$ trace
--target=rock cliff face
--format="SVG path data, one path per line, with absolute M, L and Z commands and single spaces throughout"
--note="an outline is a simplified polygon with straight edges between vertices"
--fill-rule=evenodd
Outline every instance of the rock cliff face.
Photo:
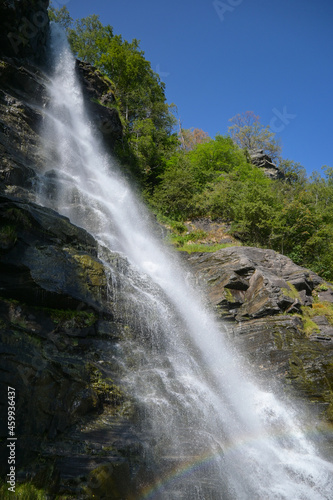
M 268 155 L 264 154 L 263 150 L 254 150 L 250 154 L 251 163 L 258 167 L 263 169 L 266 176 L 273 180 L 279 179 L 283 179 L 284 175 L 282 171 L 273 163 L 271 158 Z
M 111 356 L 126 327 L 113 316 L 113 294 L 108 290 L 104 267 L 97 257 L 97 244 L 88 233 L 70 224 L 69 220 L 48 209 L 33 204 L 2 196 L 0 200 L 0 291 L 0 319 L 2 359 L 0 373 L 1 387 L 14 386 L 17 395 L 16 406 L 16 426 L 19 437 L 17 448 L 17 464 L 29 478 L 34 478 L 34 484 L 48 488 L 52 492 L 71 492 L 77 497 L 85 492 L 88 499 L 94 491 L 94 482 L 89 483 L 90 474 L 104 464 L 108 464 L 108 481 L 114 481 L 114 487 L 126 496 L 129 486 L 134 480 L 138 467 L 131 466 L 126 456 L 131 456 L 131 465 L 138 455 L 140 440 L 131 429 L 132 403 L 118 384 L 119 368 Z M 122 283 L 125 279 L 116 269 L 128 266 L 119 256 L 110 254 L 108 260 L 113 261 L 115 281 Z M 0 457 L 1 473 L 5 475 L 7 462 L 5 450 Z M 1 418 L 1 437 L 7 437 L 7 419 Z M 86 476 L 77 486 L 71 484 L 72 478 Z M 104 475 L 97 485 L 103 491 L 104 485 Z M 124 485 L 119 484 L 119 472 L 124 481 Z
M 45 17 L 48 1 L 27 2 L 15 0 L 2 2 L 0 9 L 1 38 L 0 77 L 0 313 L 1 357 L 0 380 L 2 390 L 1 407 L 1 440 L 7 439 L 7 406 L 4 401 L 8 385 L 16 389 L 16 426 L 19 437 L 16 450 L 18 481 L 33 479 L 35 485 L 51 492 L 68 492 L 76 497 L 90 498 L 94 495 L 101 496 L 108 490 L 116 498 L 129 498 L 139 467 L 140 438 L 132 431 L 133 403 L 119 385 L 119 367 L 109 359 L 126 326 L 114 316 L 112 292 L 107 286 L 104 266 L 97 256 L 97 244 L 89 234 L 73 225 L 64 217 L 35 203 L 40 179 L 44 171 L 50 169 L 52 160 L 43 153 L 41 132 L 43 127 L 44 111 L 48 104 L 47 86 L 49 81 L 45 60 L 48 21 Z M 77 71 L 85 90 L 86 101 L 96 128 L 101 130 L 110 148 L 121 137 L 122 127 L 116 110 L 105 106 L 113 100 L 112 85 L 91 66 L 77 62 Z M 125 283 L 119 269 L 126 270 L 127 263 L 118 256 L 109 254 L 107 259 L 113 263 L 113 272 L 119 283 Z M 1 478 L 7 474 L 7 450 L 2 447 L 0 458 Z
M 117 110 L 111 106 L 115 104 L 115 99 L 111 82 L 104 76 L 98 70 L 88 63 L 77 61 L 77 71 L 86 99 L 87 109 L 96 127 L 103 135 L 105 144 L 112 150 L 114 143 L 122 137 L 122 126 Z
M 230 247 L 211 254 L 193 254 L 187 259 L 194 270 L 198 286 L 204 285 L 208 295 L 209 302 L 215 306 L 218 316 L 228 323 L 231 339 L 250 360 L 256 371 L 266 383 L 273 379 L 279 379 L 285 390 L 292 387 L 292 392 L 302 399 L 304 403 L 309 404 L 324 421 L 333 423 L 333 360 L 333 286 L 326 282 L 313 272 L 296 265 L 288 258 L 273 251 L 247 247 Z

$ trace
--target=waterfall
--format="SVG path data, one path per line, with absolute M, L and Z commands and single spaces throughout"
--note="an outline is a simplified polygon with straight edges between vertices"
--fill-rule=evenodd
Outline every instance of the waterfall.
M 129 333 L 119 344 L 123 383 L 136 400 L 139 410 L 139 424 L 146 438 L 147 452 L 153 461 L 155 470 L 151 482 L 137 496 L 143 499 L 225 500 L 242 499 L 328 500 L 333 490 L 333 466 L 318 455 L 314 446 L 306 437 L 293 409 L 287 408 L 272 393 L 262 390 L 250 377 L 237 354 L 228 345 L 225 334 L 207 310 L 198 292 L 192 289 L 176 256 L 155 237 L 150 227 L 151 217 L 124 178 L 112 158 L 104 152 L 85 112 L 83 96 L 75 75 L 75 62 L 64 35 L 53 25 L 52 44 L 53 75 L 49 85 L 50 104 L 45 113 L 45 134 L 48 146 L 47 156 L 52 159 L 43 176 L 48 189 L 41 189 L 40 202 L 55 209 L 92 234 L 99 243 L 99 257 L 104 262 L 109 281 L 110 293 L 115 301 L 119 287 L 124 289 L 121 307 L 115 303 L 115 314 L 123 315 L 123 322 L 129 325 Z M 124 264 L 117 269 L 124 280 L 115 286 L 116 277 L 109 260 L 116 253 Z

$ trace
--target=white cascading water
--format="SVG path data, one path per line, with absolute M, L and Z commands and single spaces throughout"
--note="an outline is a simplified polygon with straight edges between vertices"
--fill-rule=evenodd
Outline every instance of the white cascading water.
M 244 499 L 327 500 L 333 496 L 333 466 L 318 455 L 313 445 L 306 438 L 294 412 L 278 401 L 272 393 L 263 391 L 251 381 L 236 354 L 227 347 L 224 334 L 204 307 L 202 301 L 187 282 L 186 276 L 175 258 L 151 233 L 149 226 L 150 217 L 108 155 L 104 153 L 90 126 L 84 107 L 83 97 L 75 73 L 75 62 L 64 35 L 53 25 L 52 46 L 53 75 L 50 86 L 50 104 L 46 114 L 46 130 L 49 151 L 53 156 L 52 173 L 45 171 L 45 178 L 57 175 L 57 193 L 51 198 L 41 195 L 41 202 L 55 209 L 92 234 L 100 244 L 100 257 L 105 263 L 110 280 L 110 293 L 116 293 L 112 269 L 108 265 L 108 250 L 124 255 L 129 263 L 124 272 L 124 287 L 128 287 L 125 303 L 115 307 L 136 333 L 121 341 L 123 383 L 134 396 L 140 409 L 140 422 L 155 469 L 152 483 L 138 494 L 138 498 L 191 500 Z

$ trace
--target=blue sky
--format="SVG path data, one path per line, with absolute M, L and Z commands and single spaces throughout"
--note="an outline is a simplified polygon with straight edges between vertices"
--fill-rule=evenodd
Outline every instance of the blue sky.
M 167 100 L 175 103 L 184 128 L 197 127 L 203 129 L 213 138 L 217 133 L 228 134 L 229 119 L 236 114 L 249 110 L 260 116 L 261 123 L 272 127 L 283 145 L 282 156 L 302 164 L 310 175 L 313 170 L 321 171 L 323 165 L 333 166 L 333 98 L 333 0 L 147 0 L 53 0 L 53 5 L 58 8 L 65 4 L 73 18 L 81 18 L 93 14 L 99 15 L 102 23 L 112 25 L 115 33 L 128 40 L 135 38 L 141 40 L 141 47 L 154 70 L 158 72 L 165 83 Z

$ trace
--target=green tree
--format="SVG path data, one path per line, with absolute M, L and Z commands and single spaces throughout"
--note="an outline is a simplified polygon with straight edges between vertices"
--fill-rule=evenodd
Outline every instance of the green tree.
M 245 157 L 241 151 L 233 142 L 230 138 L 217 135 L 213 141 L 212 139 L 205 143 L 198 144 L 193 150 L 188 152 L 192 167 L 191 168 L 196 184 L 200 188 L 220 176 L 222 172 L 229 172 L 238 166 L 246 163 Z
M 230 172 L 238 178 L 243 167 L 251 170 L 255 167 L 247 165 L 245 157 L 241 150 L 237 147 L 229 137 L 217 136 L 214 140 L 212 139 L 205 143 L 198 144 L 194 149 L 187 152 L 183 150 L 179 151 L 169 159 L 164 170 L 159 178 L 160 183 L 154 191 L 153 204 L 165 214 L 181 218 L 197 215 L 228 216 L 227 209 L 223 210 L 223 200 L 219 197 L 223 192 L 223 198 L 232 201 L 233 195 L 231 189 L 232 183 L 228 177 Z
M 165 168 L 160 177 L 160 183 L 155 189 L 150 201 L 160 212 L 167 216 L 172 217 L 178 220 L 184 220 L 189 216 L 194 215 L 194 210 L 193 197 L 196 191 L 189 158 L 184 152 L 178 152 L 176 155 L 172 156 L 166 164 Z
M 279 143 L 275 138 L 275 134 L 269 130 L 269 126 L 264 127 L 260 122 L 259 117 L 255 115 L 253 111 L 248 111 L 244 113 L 235 115 L 234 117 L 229 120 L 232 124 L 228 129 L 234 142 L 241 148 L 251 153 L 253 151 L 258 150 L 262 150 L 275 161 L 279 158 L 281 151 L 281 147 Z
M 299 163 L 297 163 L 291 160 L 285 159 L 281 159 L 279 163 L 279 168 L 284 175 L 285 176 L 285 180 L 291 184 L 295 184 L 297 183 L 304 186 L 306 181 L 306 171 L 304 167 Z
M 154 120 L 167 112 L 167 105 L 162 110 L 160 104 L 165 102 L 165 85 L 160 81 L 159 77 L 152 69 L 149 61 L 144 58 L 144 52 L 139 49 L 139 41 L 133 38 L 132 43 L 122 39 L 121 35 L 116 35 L 109 42 L 99 60 L 99 64 L 104 71 L 113 81 L 119 107 L 127 125 L 131 127 L 136 119 L 150 118 Z
M 73 20 L 67 8 L 65 5 L 59 9 L 56 9 L 51 2 L 48 11 L 48 13 L 50 21 L 60 24 L 67 31 L 72 26 L 73 22 Z
M 154 185 L 165 163 L 177 146 L 176 136 L 173 132 L 175 121 L 171 108 L 166 102 L 164 83 L 160 80 L 159 75 L 152 70 L 150 62 L 145 59 L 144 52 L 140 50 L 139 41 L 135 39 L 130 42 L 123 40 L 120 35 L 115 35 L 107 43 L 99 60 L 98 66 L 112 79 L 117 104 L 124 126 L 126 147 L 124 156 L 126 160 L 134 157 L 136 165 L 146 185 Z
M 78 58 L 93 65 L 100 66 L 100 59 L 103 53 L 107 48 L 113 37 L 113 29 L 110 25 L 104 26 L 100 21 L 98 15 L 91 15 L 89 16 L 75 21 L 74 25 L 67 30 L 68 34 L 68 39 L 74 54 Z

